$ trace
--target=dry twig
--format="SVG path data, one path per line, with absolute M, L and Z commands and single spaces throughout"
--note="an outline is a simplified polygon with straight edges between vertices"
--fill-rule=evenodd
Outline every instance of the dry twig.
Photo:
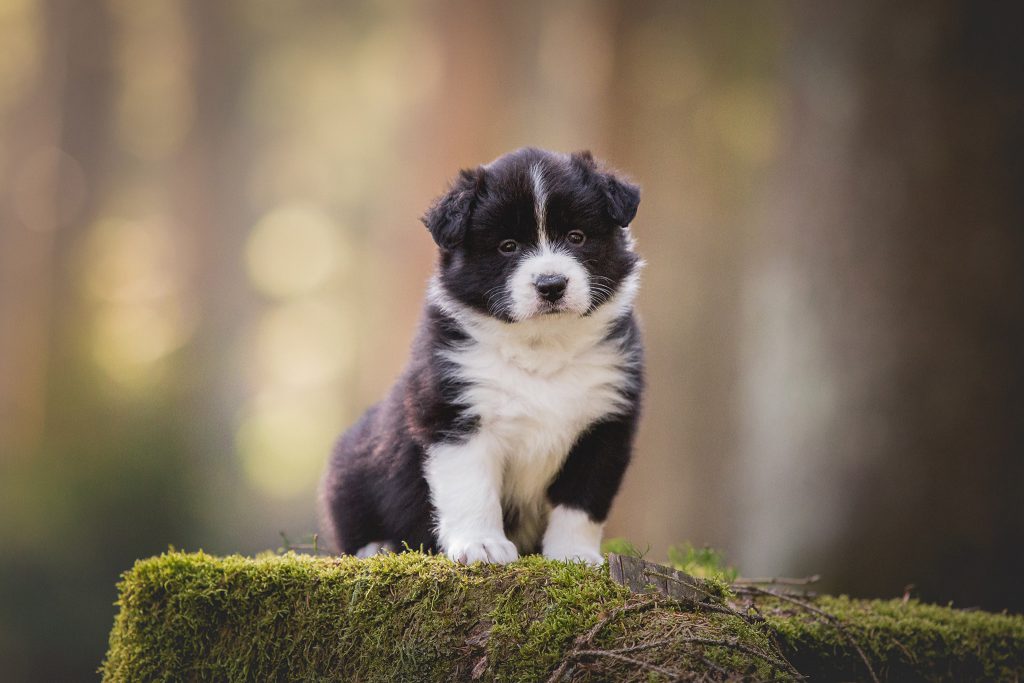
M 607 657 L 619 660 L 628 663 L 646 670 L 662 674 L 672 681 L 680 681 L 682 679 L 679 673 L 648 662 L 637 659 L 621 654 L 614 650 L 591 650 L 580 650 L 574 653 L 574 657 Z
M 808 577 L 798 578 L 780 577 L 758 578 L 748 578 L 740 577 L 731 582 L 734 586 L 761 585 L 775 585 L 798 586 L 804 586 L 816 583 L 820 580 L 820 575 L 816 574 Z
M 548 679 L 547 683 L 558 683 L 574 660 L 574 653 L 578 652 L 582 646 L 591 644 L 598 633 L 614 619 L 618 618 L 627 613 L 651 609 L 657 606 L 657 601 L 652 600 L 628 604 L 613 610 L 597 621 L 591 629 L 577 637 L 572 646 L 565 654 L 563 660 Z
M 807 611 L 820 617 L 827 623 L 835 628 L 855 649 L 866 668 L 873 682 L 880 683 L 879 679 L 873 669 L 867 656 L 857 641 L 838 618 L 808 602 L 783 593 L 768 590 L 753 586 L 736 587 L 739 592 L 754 593 L 773 597 L 796 605 Z

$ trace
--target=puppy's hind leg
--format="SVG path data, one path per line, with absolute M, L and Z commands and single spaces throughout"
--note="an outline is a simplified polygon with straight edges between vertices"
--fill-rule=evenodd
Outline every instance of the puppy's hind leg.
M 367 544 L 356 551 L 355 556 L 361 559 L 368 558 L 378 554 L 394 553 L 395 549 L 392 544 L 385 542 L 378 542 L 374 541 Z
M 378 539 L 387 538 L 380 527 L 378 516 L 372 506 L 365 489 L 365 478 L 351 468 L 339 467 L 333 464 L 322 484 L 322 504 L 324 511 L 325 530 L 338 553 L 363 556 L 366 548 L 375 543 L 379 546 L 383 543 Z

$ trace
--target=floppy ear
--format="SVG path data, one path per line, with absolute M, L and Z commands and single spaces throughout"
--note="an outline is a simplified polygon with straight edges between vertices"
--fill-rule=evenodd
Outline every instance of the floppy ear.
M 640 189 L 635 185 L 617 176 L 612 172 L 599 170 L 592 154 L 588 151 L 582 151 L 571 154 L 572 162 L 583 170 L 585 174 L 596 176 L 597 181 L 606 199 L 606 209 L 609 216 L 620 227 L 627 227 L 636 215 L 640 199 Z
M 465 169 L 461 171 L 446 194 L 438 198 L 421 219 L 437 244 L 444 249 L 449 250 L 459 245 L 465 237 L 474 203 L 484 188 L 485 170 L 481 167 L 474 169 Z
M 640 191 L 638 187 L 607 172 L 603 177 L 605 194 L 608 201 L 608 210 L 609 214 L 616 224 L 622 227 L 627 227 L 636 215 L 640 199 Z

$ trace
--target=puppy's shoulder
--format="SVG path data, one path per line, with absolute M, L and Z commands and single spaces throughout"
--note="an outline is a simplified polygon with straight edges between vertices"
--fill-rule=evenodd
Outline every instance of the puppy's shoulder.
M 449 354 L 469 340 L 464 328 L 452 317 L 436 306 L 428 304 L 424 310 L 413 345 L 409 364 L 399 383 L 399 398 L 414 437 L 424 446 L 453 438 L 468 432 L 473 426 L 461 396 L 466 383 L 458 375 Z
M 630 309 L 612 321 L 608 327 L 605 337 L 605 341 L 616 343 L 624 352 L 632 356 L 638 361 L 642 361 L 643 349 L 643 343 L 641 326 L 634 311 Z

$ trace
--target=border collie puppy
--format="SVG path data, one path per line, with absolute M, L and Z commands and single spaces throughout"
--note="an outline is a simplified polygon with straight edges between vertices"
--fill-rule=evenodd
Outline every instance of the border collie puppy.
M 601 563 L 601 530 L 630 458 L 643 385 L 641 340 L 632 308 L 642 264 L 628 229 L 639 204 L 639 188 L 599 166 L 588 151 L 567 155 L 527 147 L 460 174 L 422 219 L 440 250 L 409 364 L 386 398 L 369 409 L 338 441 L 323 479 L 322 492 L 328 527 L 340 552 L 365 556 L 382 549 L 420 548 L 442 553 L 458 562 L 509 562 L 526 553 L 542 552 L 545 557 Z

